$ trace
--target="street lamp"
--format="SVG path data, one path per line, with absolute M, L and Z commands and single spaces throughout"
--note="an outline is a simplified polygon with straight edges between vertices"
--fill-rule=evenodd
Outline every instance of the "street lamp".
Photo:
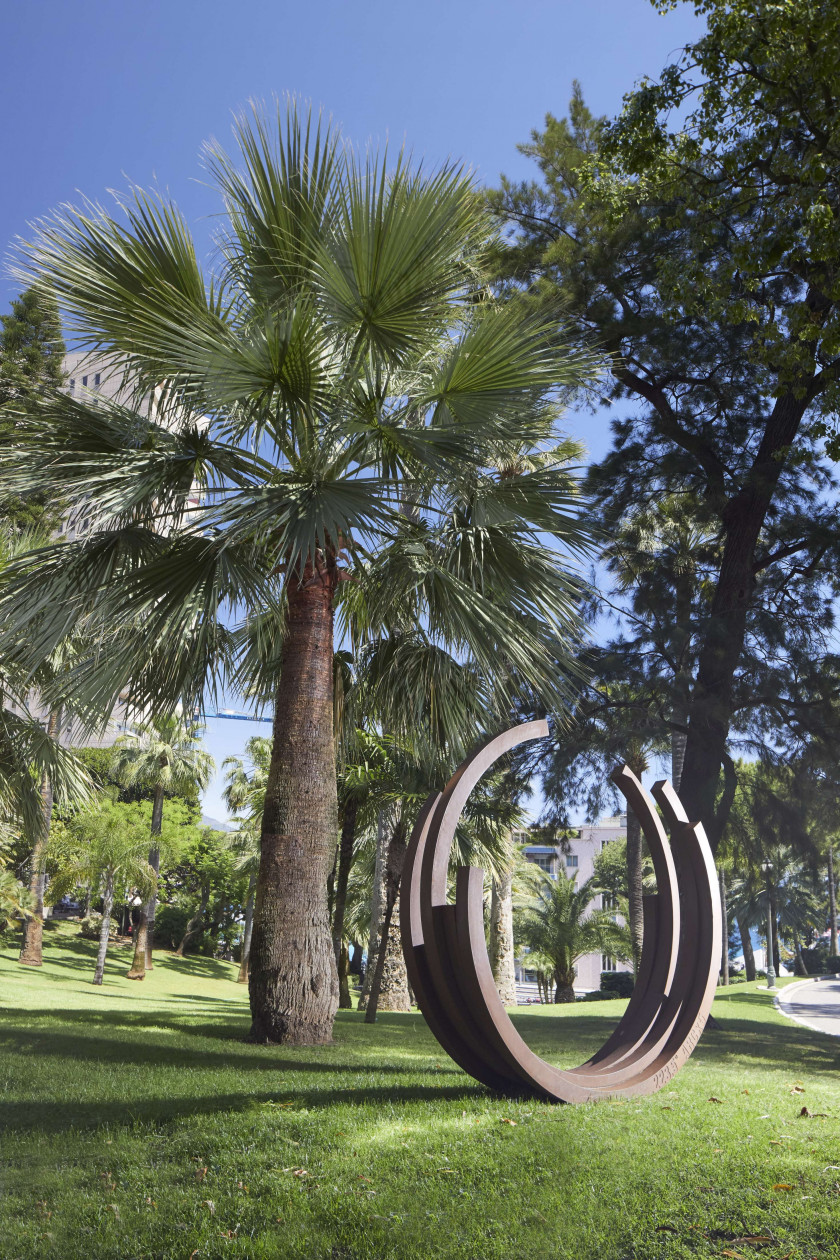
M 773 864 L 768 861 L 761 864 L 766 877 L 768 902 L 767 919 L 767 956 L 766 963 L 767 989 L 775 989 L 775 972 L 773 964 L 773 931 L 772 904 L 770 888 L 770 874 Z

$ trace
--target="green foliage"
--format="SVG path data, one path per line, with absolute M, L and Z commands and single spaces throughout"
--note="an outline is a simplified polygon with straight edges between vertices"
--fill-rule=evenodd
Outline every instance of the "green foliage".
M 97 911 L 92 911 L 79 920 L 79 935 L 86 940 L 99 941 L 101 933 L 102 915 Z M 109 937 L 116 937 L 118 930 L 118 925 L 116 920 L 112 918 L 109 925 Z
M 155 942 L 163 947 L 174 949 L 178 946 L 185 933 L 190 917 L 190 911 L 182 906 L 169 903 L 165 903 L 157 906 L 155 925 Z
M 24 409 L 45 391 L 57 389 L 63 382 L 62 361 L 65 352 L 57 303 L 42 290 L 30 287 L 12 302 L 12 313 L 0 317 L 0 448 L 12 440 L 15 430 L 14 412 Z M 47 510 L 47 500 L 44 494 L 5 497 L 0 511 L 0 525 L 17 532 L 56 524 L 56 514 Z
M 826 967 L 826 971 L 831 974 L 840 974 L 840 955 L 830 955 L 827 960 Z
M 629 998 L 632 994 L 635 984 L 635 976 L 629 972 L 614 972 L 602 972 L 600 978 L 600 991 L 624 998 Z
M 592 904 L 599 890 L 595 879 L 589 879 L 578 886 L 575 876 L 567 876 L 562 868 L 555 880 L 541 871 L 535 873 L 535 898 L 517 915 L 515 923 L 519 939 L 539 956 L 548 960 L 559 993 L 572 987 L 576 973 L 575 963 L 582 955 L 595 952 L 610 954 L 625 962 L 631 956 L 628 930 L 617 924 L 610 912 L 596 908 Z
M 322 547 L 329 572 L 342 576 L 339 615 L 358 642 L 419 634 L 429 648 L 451 652 L 476 675 L 472 719 L 490 697 L 497 712 L 507 712 L 514 693 L 529 688 L 557 705 L 570 689 L 561 662 L 578 632 L 579 583 L 559 561 L 555 542 L 579 554 L 588 544 L 568 447 L 558 431 L 559 399 L 590 372 L 590 358 L 558 339 L 554 319 L 494 301 L 487 286 L 486 254 L 495 232 L 471 179 L 454 166 L 432 173 L 411 170 L 405 157 L 355 156 L 330 128 L 292 108 L 270 120 L 259 112 L 236 121 L 237 158 L 211 145 L 207 160 L 228 212 L 223 269 L 205 278 L 185 224 L 172 204 L 136 190 L 122 200 L 123 222 L 89 207 L 61 210 L 45 223 L 24 264 L 59 296 L 75 337 L 128 370 L 139 394 L 167 380 L 153 418 L 100 396 L 50 399 L 2 469 L 4 487 L 85 495 L 96 531 L 84 539 L 57 543 L 19 567 L 6 649 L 22 659 L 41 656 L 81 617 L 101 635 L 95 658 L 75 670 L 75 684 L 102 713 L 127 686 L 134 701 L 166 713 L 181 698 L 192 707 L 225 670 L 235 686 L 262 698 L 276 686 L 286 573 L 294 573 Z M 404 654 L 381 681 L 382 697 L 402 688 Z M 425 654 L 425 697 L 435 696 L 432 652 Z M 213 490 L 187 511 L 186 499 L 195 484 Z
M 17 878 L 13 870 L 9 868 L 13 847 L 13 838 L 0 823 L 0 932 L 12 922 L 26 917 L 31 909 L 31 899 L 28 890 Z

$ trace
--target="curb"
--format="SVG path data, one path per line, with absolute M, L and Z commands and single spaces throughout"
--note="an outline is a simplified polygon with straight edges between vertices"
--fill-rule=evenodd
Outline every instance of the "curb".
M 779 1013 L 793 1022 L 812 1031 L 835 1037 L 840 1037 L 840 1031 L 832 1032 L 814 1025 L 785 1009 L 782 998 L 794 993 L 804 986 L 824 981 L 831 981 L 840 978 L 834 974 L 804 978 L 793 984 L 789 985 L 774 995 L 773 1002 Z

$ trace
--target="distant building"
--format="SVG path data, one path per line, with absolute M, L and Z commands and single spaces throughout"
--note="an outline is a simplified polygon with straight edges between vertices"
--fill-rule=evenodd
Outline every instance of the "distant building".
M 593 875 L 595 858 L 610 841 L 626 838 L 626 813 L 567 831 L 564 840 L 555 844 L 548 843 L 542 838 L 536 843 L 533 832 L 524 830 L 513 831 L 513 842 L 523 846 L 522 855 L 556 880 L 561 867 L 569 877 L 573 874 L 582 884 Z M 579 994 L 599 989 L 602 971 L 632 971 L 631 967 L 609 956 L 589 953 L 578 960 L 574 988 Z M 524 984 L 530 978 L 527 971 L 527 954 L 523 954 L 517 963 L 517 980 Z M 603 908 L 603 898 L 599 895 L 593 903 L 594 907 Z

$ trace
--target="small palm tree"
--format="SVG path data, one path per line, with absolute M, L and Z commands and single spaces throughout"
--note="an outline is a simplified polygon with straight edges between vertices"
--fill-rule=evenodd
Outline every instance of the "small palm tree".
M 556 879 L 535 868 L 536 896 L 520 917 L 519 934 L 522 942 L 542 958 L 550 961 L 555 987 L 555 1002 L 574 1001 L 575 963 L 582 955 L 601 952 L 627 962 L 632 956 L 632 943 L 627 928 L 617 923 L 611 912 L 593 907 L 593 902 L 599 891 L 596 880 L 591 878 L 578 887 L 575 875 L 569 876 L 561 868 Z
M 148 823 L 139 806 L 105 800 L 97 808 L 82 811 L 72 819 L 69 828 L 81 843 L 83 855 L 60 872 L 55 881 L 57 893 L 81 885 L 89 885 L 101 894 L 103 906 L 99 946 L 93 984 L 102 985 L 116 888 L 121 886 L 144 899 L 152 895 L 157 884 L 157 872 L 148 860 Z
M 139 786 L 153 790 L 153 802 L 151 826 L 151 848 L 148 861 L 156 873 L 159 869 L 160 858 L 159 841 L 163 819 L 164 798 L 167 792 L 187 792 L 206 788 L 215 768 L 214 760 L 201 746 L 198 726 L 175 715 L 138 724 L 136 731 L 120 737 L 115 746 L 113 760 L 115 773 L 126 786 Z M 156 907 L 156 883 L 147 903 L 139 908 L 133 962 L 128 974 L 131 979 L 143 979 L 146 970 L 153 967 L 153 948 Z

